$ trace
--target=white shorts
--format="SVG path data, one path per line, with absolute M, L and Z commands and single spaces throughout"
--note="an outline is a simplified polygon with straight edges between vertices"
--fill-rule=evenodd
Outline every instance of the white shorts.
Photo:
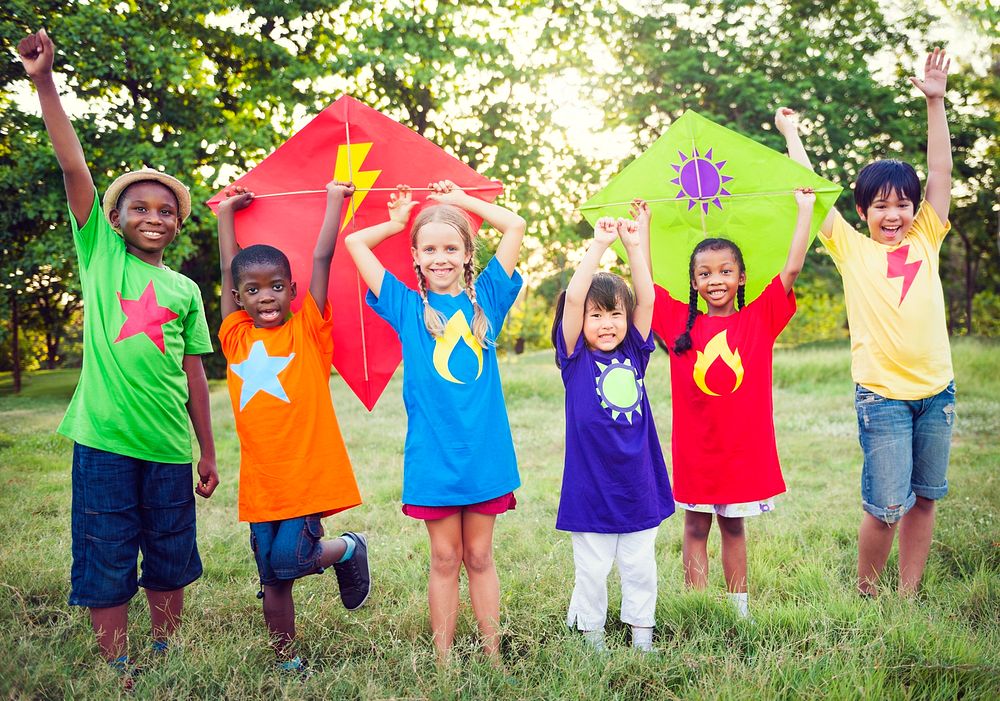
M 775 510 L 775 502 L 773 498 L 763 500 L 730 504 L 699 504 L 675 502 L 676 508 L 684 510 L 705 513 L 713 513 L 726 518 L 740 518 L 754 516 Z

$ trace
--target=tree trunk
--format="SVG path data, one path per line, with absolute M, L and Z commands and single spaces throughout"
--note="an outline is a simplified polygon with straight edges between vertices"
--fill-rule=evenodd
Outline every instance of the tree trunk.
M 21 376 L 19 340 L 19 327 L 20 323 L 18 302 L 16 292 L 13 288 L 10 292 L 10 301 L 12 313 L 11 321 L 12 353 L 11 352 L 12 365 L 13 393 L 18 394 L 21 390 Z

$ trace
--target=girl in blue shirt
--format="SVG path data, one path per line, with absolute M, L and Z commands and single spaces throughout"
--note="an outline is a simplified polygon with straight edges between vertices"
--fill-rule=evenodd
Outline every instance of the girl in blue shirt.
M 415 203 L 407 186 L 400 186 L 389 202 L 389 221 L 348 235 L 344 242 L 369 290 L 366 302 L 399 333 L 403 357 L 403 398 L 408 418 L 404 455 L 403 512 L 425 522 L 432 547 L 428 594 L 433 641 L 441 664 L 448 660 L 457 621 L 460 569 L 464 563 L 469 583 L 469 593 L 487 656 L 499 665 L 499 586 L 492 550 L 495 516 L 515 507 L 513 492 L 520 484 L 495 351 L 496 338 L 523 282 L 515 269 L 526 225 L 524 219 L 503 207 L 471 197 L 448 180 L 430 184 L 432 205 L 421 209 L 409 232 L 418 290 L 410 289 L 383 266 L 372 250 L 384 240 L 405 230 Z M 466 210 L 503 233 L 495 255 L 478 278 L 474 268 L 474 232 Z

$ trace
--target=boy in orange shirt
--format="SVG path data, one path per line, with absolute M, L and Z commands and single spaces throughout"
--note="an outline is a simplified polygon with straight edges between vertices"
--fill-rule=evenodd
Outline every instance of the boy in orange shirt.
M 251 541 L 260 577 L 264 616 L 283 670 L 305 672 L 305 663 L 292 652 L 295 629 L 292 589 L 295 579 L 334 566 L 344 606 L 350 611 L 364 605 L 371 587 L 365 536 L 350 531 L 333 540 L 322 540 L 321 518 L 362 503 L 351 465 L 338 425 L 328 390 L 333 346 L 330 330 L 332 316 L 326 293 L 343 203 L 354 191 L 352 183 L 328 183 L 326 214 L 315 245 L 309 293 L 299 311 L 289 317 L 290 304 L 297 294 L 287 257 L 272 246 L 254 245 L 240 251 L 235 239 L 234 213 L 251 205 L 255 195 L 240 187 L 233 188 L 218 208 L 223 320 L 219 336 L 228 365 L 228 384 L 241 446 L 239 519 L 250 523 Z

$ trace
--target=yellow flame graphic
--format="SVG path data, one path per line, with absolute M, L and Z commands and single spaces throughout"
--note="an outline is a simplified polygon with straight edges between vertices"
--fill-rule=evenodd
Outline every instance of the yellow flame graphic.
M 369 193 L 368 191 L 374 184 L 382 171 L 378 170 L 361 171 L 360 168 L 373 146 L 372 142 L 347 145 L 340 145 L 338 148 L 334 172 L 334 179 L 341 181 L 352 181 L 358 189 L 352 197 L 340 232 L 344 230 Z
M 706 376 L 709 369 L 716 360 L 721 358 L 726 365 L 732 369 L 736 376 L 736 380 L 731 392 L 735 392 L 742 383 L 744 371 L 738 349 L 734 352 L 730 350 L 727 340 L 726 331 L 724 330 L 708 341 L 703 352 L 698 350 L 694 366 L 693 377 L 695 384 L 705 393 L 712 396 L 721 396 L 707 387 Z
M 453 376 L 448 367 L 448 363 L 453 351 L 460 341 L 465 341 L 466 345 L 475 352 L 478 362 L 478 371 L 476 376 L 477 380 L 482 372 L 483 363 L 482 346 L 476 338 L 461 310 L 457 310 L 446 324 L 443 336 L 436 338 L 435 348 L 433 354 L 433 362 L 436 369 L 441 376 L 448 381 L 460 384 L 465 384 Z

